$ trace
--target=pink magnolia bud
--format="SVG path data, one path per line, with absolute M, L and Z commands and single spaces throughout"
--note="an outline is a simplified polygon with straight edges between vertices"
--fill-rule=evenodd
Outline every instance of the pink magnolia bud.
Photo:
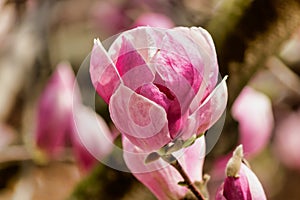
M 143 13 L 142 15 L 138 17 L 134 24 L 134 27 L 142 26 L 146 26 L 164 28 L 170 28 L 174 27 L 174 23 L 171 19 L 166 16 L 162 14 L 156 13 Z
M 178 27 L 171 29 L 163 29 L 148 27 L 139 27 L 123 33 L 115 40 L 107 52 L 99 40 L 96 40 L 91 54 L 90 69 L 91 80 L 98 93 L 109 105 L 109 109 L 112 120 L 121 133 L 127 137 L 132 143 L 149 152 L 160 148 L 175 138 L 187 139 L 194 134 L 201 134 L 213 125 L 224 111 L 227 101 L 227 90 L 225 80 L 216 87 L 218 71 L 215 49 L 210 34 L 203 29 L 194 27 L 190 28 Z
M 300 170 L 300 158 L 299 154 L 300 148 L 299 144 L 300 138 L 300 110 L 296 111 L 298 112 L 291 112 L 288 116 L 284 118 L 283 118 L 281 122 L 280 120 L 275 130 L 274 146 L 274 150 L 275 154 L 280 160 L 280 161 L 288 167 L 292 169 Z
M 111 135 L 109 129 L 103 119 L 94 112 L 81 104 L 81 100 L 80 93 L 75 80 L 75 76 L 71 68 L 68 64 L 60 64 L 48 83 L 40 98 L 38 108 L 37 119 L 36 142 L 37 146 L 47 155 L 51 157 L 56 157 L 64 148 L 68 140 L 70 142 L 77 161 L 84 170 L 89 170 L 97 163 L 97 159 L 100 160 L 111 152 L 113 144 Z
M 38 147 L 46 153 L 51 156 L 55 156 L 61 151 L 65 144 L 65 140 L 69 133 L 72 117 L 72 113 L 73 103 L 81 101 L 79 95 L 74 93 L 75 76 L 70 65 L 65 63 L 63 63 L 58 65 L 56 70 L 50 79 L 45 88 L 39 100 L 38 105 L 36 137 L 36 143 Z
M 144 162 L 149 154 L 150 153 L 146 153 L 136 146 L 130 142 L 127 138 L 123 136 L 123 141 L 124 159 L 128 167 L 135 177 L 147 187 L 157 198 L 161 200 L 172 199 L 181 199 L 185 196 L 188 191 L 187 188 L 178 184 L 179 182 L 184 181 L 179 172 L 168 163 L 160 158 L 158 160 L 147 163 Z M 177 158 L 191 180 L 193 182 L 202 180 L 202 170 L 205 154 L 205 142 L 204 137 L 198 138 L 193 145 L 176 153 L 175 157 Z
M 228 162 L 226 168 L 226 176 L 224 183 L 220 187 L 216 195 L 216 200 L 267 200 L 262 186 L 255 174 L 242 162 L 243 154 L 243 150 L 241 145 L 236 148 L 231 158 Z
M 232 109 L 232 115 L 239 123 L 239 143 L 243 144 L 244 150 L 246 157 L 253 156 L 258 153 L 269 143 L 274 123 L 271 101 L 267 96 L 247 86 L 243 90 L 234 103 Z

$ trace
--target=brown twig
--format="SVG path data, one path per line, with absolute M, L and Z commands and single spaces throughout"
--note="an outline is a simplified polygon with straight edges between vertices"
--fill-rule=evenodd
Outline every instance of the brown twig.
M 170 165 L 174 167 L 180 174 L 183 178 L 185 183 L 187 186 L 196 197 L 199 200 L 204 200 L 205 198 L 198 188 L 195 185 L 190 179 L 185 171 L 181 165 L 176 158 L 171 154 L 169 154 L 167 160 L 168 162 L 169 160 Z

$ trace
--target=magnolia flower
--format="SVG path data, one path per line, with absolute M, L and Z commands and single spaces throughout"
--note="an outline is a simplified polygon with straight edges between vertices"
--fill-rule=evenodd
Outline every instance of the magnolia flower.
M 243 152 L 242 145 L 239 145 L 233 153 L 232 158 L 228 162 L 226 168 L 226 176 L 224 183 L 220 187 L 216 195 L 216 200 L 267 200 L 262 186 L 255 174 L 243 163 L 242 164 Z
M 130 142 L 127 138 L 123 136 L 123 141 L 124 159 L 128 167 L 135 177 L 147 187 L 157 198 L 161 200 L 170 199 L 174 200 L 181 199 L 187 194 L 188 190 L 187 188 L 178 184 L 179 182 L 183 181 L 183 179 L 177 170 L 163 160 L 161 158 L 155 161 L 146 164 L 145 161 L 149 153 L 146 153 L 141 149 Z M 200 137 L 202 138 L 197 139 L 193 145 L 187 148 L 180 151 L 175 155 L 191 180 L 193 182 L 202 182 L 202 170 L 205 154 L 205 141 L 204 137 Z
M 256 91 L 250 87 L 245 87 L 234 103 L 232 109 L 232 115 L 239 123 L 239 143 L 243 145 L 244 151 L 247 157 L 252 156 L 260 152 L 269 142 L 274 124 L 273 114 L 272 109 L 272 105 L 270 100 L 267 96 L 260 92 Z
M 121 33 L 113 43 L 107 52 L 100 41 L 96 40 L 91 54 L 90 69 L 91 80 L 97 92 L 109 105 L 110 116 L 115 125 L 132 143 L 146 151 L 157 150 L 175 139 L 188 139 L 195 134 L 200 135 L 214 124 L 224 111 L 227 101 L 227 90 L 225 80 L 216 88 L 218 68 L 215 50 L 211 36 L 204 29 L 194 27 L 190 28 L 178 27 L 171 29 L 163 29 L 147 27 L 140 27 Z
M 54 158 L 60 155 L 67 142 L 71 142 L 75 156 L 83 169 L 90 169 L 96 162 L 96 158 L 100 159 L 109 153 L 112 148 L 112 140 L 109 129 L 102 119 L 94 112 L 81 104 L 81 100 L 80 93 L 75 80 L 75 76 L 70 65 L 61 63 L 57 67 L 57 69 L 47 84 L 38 102 L 37 123 L 35 138 L 37 147 L 50 157 Z

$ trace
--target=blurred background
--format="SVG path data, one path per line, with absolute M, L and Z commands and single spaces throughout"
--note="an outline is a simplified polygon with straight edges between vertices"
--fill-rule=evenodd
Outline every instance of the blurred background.
M 212 198 L 217 187 L 221 184 L 224 174 L 224 164 L 234 148 L 240 143 L 244 145 L 245 157 L 260 180 L 269 199 L 275 200 L 284 199 L 294 200 L 299 199 L 300 191 L 300 132 L 300 1 L 294 0 L 122 0 L 100 0 L 0 0 L 0 200 L 13 199 L 19 200 L 42 199 L 155 199 L 148 189 L 135 180 L 131 174 L 114 170 L 100 163 L 88 171 L 82 170 L 75 161 L 71 149 L 67 144 L 64 154 L 58 158 L 45 160 L 34 147 L 34 127 L 36 123 L 36 108 L 38 99 L 51 75 L 61 61 L 69 62 L 76 73 L 92 49 L 94 37 L 102 40 L 128 29 L 142 25 L 170 28 L 176 26 L 200 26 L 206 28 L 211 34 L 215 42 L 221 76 L 228 75 L 229 100 L 225 125 L 219 141 L 206 158 L 204 172 L 212 175 L 208 185 Z M 100 98 L 96 100 L 97 112 L 110 124 L 107 107 Z

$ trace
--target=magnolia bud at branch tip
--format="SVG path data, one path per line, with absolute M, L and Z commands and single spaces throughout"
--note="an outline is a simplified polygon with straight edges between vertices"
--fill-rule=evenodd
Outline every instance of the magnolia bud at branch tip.
M 226 168 L 226 173 L 227 177 L 225 179 L 223 184 L 219 188 L 216 195 L 216 200 L 266 200 L 266 196 L 262 186 L 260 182 L 254 173 L 242 162 L 243 156 L 243 149 L 241 144 L 235 150 L 232 157 L 228 162 Z
M 238 174 L 240 170 L 243 156 L 243 147 L 244 146 L 240 145 L 234 150 L 233 155 L 228 162 L 226 168 L 226 175 L 229 177 L 236 177 L 240 176 Z

